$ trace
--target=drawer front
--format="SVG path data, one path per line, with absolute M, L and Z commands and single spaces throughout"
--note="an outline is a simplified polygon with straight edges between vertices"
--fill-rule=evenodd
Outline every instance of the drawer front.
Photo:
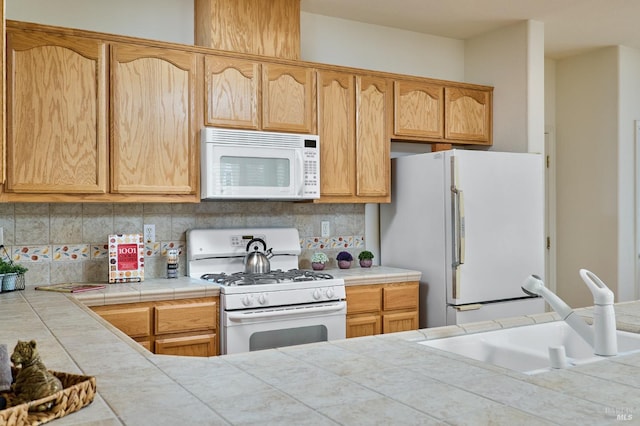
M 131 337 L 143 337 L 151 335 L 151 307 L 137 307 L 135 308 L 128 308 L 101 310 L 95 309 L 96 312 L 104 319 L 126 334 Z
M 167 338 L 157 339 L 155 343 L 156 353 L 164 355 L 195 356 L 206 357 L 217 355 L 217 337 L 215 333 L 201 335 L 172 338 Z
M 363 313 L 370 312 L 379 312 L 381 309 L 381 286 L 346 286 L 347 314 Z
M 197 303 L 190 303 L 171 305 L 155 306 L 155 334 L 182 332 L 204 330 L 214 330 L 216 327 L 216 302 L 201 302 Z
M 385 311 L 403 309 L 417 309 L 418 305 L 418 283 L 405 285 L 393 286 L 384 287 L 383 292 L 383 308 Z

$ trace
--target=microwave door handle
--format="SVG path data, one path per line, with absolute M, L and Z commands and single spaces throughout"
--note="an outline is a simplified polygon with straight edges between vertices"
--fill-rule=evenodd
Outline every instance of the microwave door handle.
M 302 155 L 301 150 L 295 150 L 296 172 L 294 172 L 294 176 L 295 194 L 301 197 L 303 196 L 304 187 L 303 183 L 304 177 L 304 160 Z M 299 173 L 296 171 L 302 171 Z

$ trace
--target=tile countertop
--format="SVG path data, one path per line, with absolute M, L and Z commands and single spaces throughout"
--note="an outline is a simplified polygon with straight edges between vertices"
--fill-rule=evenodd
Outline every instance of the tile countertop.
M 636 423 L 640 417 L 640 401 L 637 397 L 640 386 L 640 354 L 623 356 L 593 364 L 529 376 L 420 345 L 416 341 L 463 333 L 558 319 L 556 314 L 544 314 L 507 320 L 446 327 L 312 344 L 249 353 L 206 358 L 197 358 L 153 355 L 101 319 L 75 297 L 59 293 L 36 291 L 30 286 L 26 290 L 0 294 L 0 342 L 13 346 L 18 339 L 36 339 L 44 361 L 49 369 L 96 376 L 98 394 L 91 405 L 52 423 L 58 425 L 96 424 L 107 425 L 172 425 L 182 423 L 205 425 L 244 424 L 275 424 L 280 425 L 427 424 L 611 424 L 621 417 Z M 640 331 L 640 301 L 615 305 L 621 327 Z M 587 317 L 591 310 L 585 309 L 579 312 Z
M 114 284 L 109 284 L 105 289 L 86 292 L 76 294 L 76 298 L 82 301 L 85 305 L 94 306 L 108 304 L 125 303 L 198 297 L 218 296 L 219 292 L 218 285 L 184 276 L 177 279 L 164 279 L 160 278 L 146 280 L 142 283 Z M 348 269 L 328 269 L 323 271 L 337 278 L 344 278 L 346 286 L 358 285 L 416 281 L 420 279 L 421 273 L 416 271 L 380 266 L 368 268 L 355 267 Z

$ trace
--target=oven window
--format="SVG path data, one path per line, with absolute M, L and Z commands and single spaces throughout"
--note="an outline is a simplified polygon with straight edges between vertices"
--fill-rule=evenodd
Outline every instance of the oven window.
M 291 166 L 288 158 L 251 157 L 237 156 L 220 156 L 220 177 L 222 187 L 281 187 L 286 188 L 290 186 L 290 170 Z
M 323 325 L 310 326 L 290 328 L 257 332 L 253 333 L 250 338 L 250 351 L 253 351 L 301 344 L 328 341 L 327 327 Z

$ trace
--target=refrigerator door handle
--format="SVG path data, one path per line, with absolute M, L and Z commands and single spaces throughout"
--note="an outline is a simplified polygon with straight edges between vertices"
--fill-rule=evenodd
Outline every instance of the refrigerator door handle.
M 454 155 L 451 158 L 451 189 L 452 195 L 451 199 L 452 207 L 451 211 L 452 217 L 452 239 L 453 261 L 452 265 L 453 271 L 453 281 L 452 296 L 455 300 L 461 297 L 461 274 L 460 265 L 464 264 L 465 260 L 465 226 L 464 203 L 464 196 L 463 191 L 457 188 L 457 166 Z
M 453 227 L 452 228 L 453 269 L 457 268 L 459 265 L 464 264 L 465 258 L 465 227 L 464 204 L 464 198 L 463 191 L 457 188 L 456 183 L 456 168 L 455 157 L 452 157 L 451 172 L 452 173 L 451 180 L 452 183 L 451 188 L 452 195 L 451 199 L 452 207 L 451 211 Z
M 452 186 L 451 190 L 453 194 L 452 201 L 453 226 L 452 230 L 453 234 L 453 242 L 452 246 L 453 250 L 453 266 L 456 267 L 464 263 L 465 257 L 464 251 L 465 247 L 465 237 L 464 198 L 463 191 L 459 190 Z

